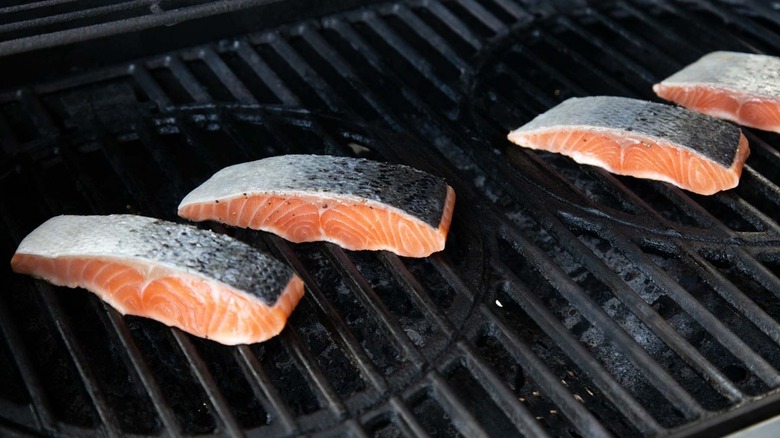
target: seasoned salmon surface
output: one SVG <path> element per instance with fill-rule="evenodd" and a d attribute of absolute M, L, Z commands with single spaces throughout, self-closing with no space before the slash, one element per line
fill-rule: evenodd
<path fill-rule="evenodd" d="M 87 288 L 121 313 L 148 317 L 195 335 L 229 345 L 259 342 L 279 334 L 304 292 L 302 281 L 284 264 L 244 243 L 221 234 L 151 218 L 131 215 L 111 215 L 107 216 L 60 216 L 52 218 L 33 231 L 21 242 L 11 262 L 14 271 L 38 277 L 60 286 Z"/>
<path fill-rule="evenodd" d="M 744 162 L 749 154 L 748 142 L 737 126 L 679 107 L 620 97 L 596 96 L 598 97 L 571 98 L 537 117 L 525 125 L 509 133 L 509 140 L 521 146 L 564 154 L 583 164 L 599 166 L 613 173 L 668 182 L 695 193 L 708 195 L 737 186 Z"/>
<path fill-rule="evenodd" d="M 655 93 L 662 98 L 691 109 L 716 117 L 732 121 L 742 125 L 769 131 L 780 132 L 780 58 L 764 55 L 721 51 L 708 54 L 652 87 Z"/>
<path fill-rule="evenodd" d="M 179 216 L 195 221 L 214 220 L 236 226 L 272 232 L 292 242 L 330 241 L 350 250 L 388 250 L 407 257 L 424 257 L 444 249 L 455 201 L 455 192 L 442 179 L 410 167 L 354 158 L 316 155 L 284 155 L 231 166 L 221 170 L 186 196 L 179 206 Z"/>

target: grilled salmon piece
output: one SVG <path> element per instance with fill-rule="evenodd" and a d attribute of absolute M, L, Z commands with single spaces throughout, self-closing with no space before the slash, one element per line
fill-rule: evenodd
<path fill-rule="evenodd" d="M 328 241 L 350 250 L 387 250 L 406 257 L 425 257 L 444 248 L 455 202 L 455 192 L 442 179 L 409 167 L 353 158 L 315 155 L 284 155 L 236 165 L 222 169 L 183 199 L 178 210 L 179 216 L 195 221 L 213 220 L 235 226 L 272 232 L 292 242 Z"/>
<path fill-rule="evenodd" d="M 720 51 L 708 54 L 659 83 L 653 86 L 653 91 L 660 97 L 690 109 L 746 126 L 780 133 L 780 58 L 763 55 Z"/>
<path fill-rule="evenodd" d="M 188 226 L 140 216 L 128 215 L 104 216 L 60 216 L 52 218 L 30 233 L 21 243 L 11 261 L 13 271 L 44 279 L 59 286 L 87 288 L 121 313 L 148 317 L 192 334 L 228 345 L 255 343 L 269 339 L 279 333 L 304 293 L 303 283 L 293 271 L 282 263 L 244 243 L 226 236 Z"/>
<path fill-rule="evenodd" d="M 628 98 L 599 96 L 569 99 L 537 117 L 525 125 L 509 133 L 509 140 L 521 146 L 564 154 L 583 164 L 599 166 L 613 173 L 668 182 L 695 193 L 708 195 L 737 186 L 744 162 L 749 154 L 748 141 L 738 128 L 726 122 L 682 108 Z"/>

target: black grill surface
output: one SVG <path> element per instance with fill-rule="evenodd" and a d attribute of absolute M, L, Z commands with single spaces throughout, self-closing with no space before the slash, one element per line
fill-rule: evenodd
<path fill-rule="evenodd" d="M 559 436 L 708 435 L 736 430 L 780 412 L 780 136 L 745 129 L 752 148 L 739 188 L 705 198 L 665 184 L 612 175 L 556 155 L 518 149 L 505 139 L 506 133 L 568 97 L 607 94 L 655 100 L 650 85 L 712 50 L 736 50 L 780 55 L 780 14 L 768 6 L 716 1 L 524 2 L 517 0 L 429 0 L 384 3 L 58 77 L 0 89 L 0 246 L 6 262 L 25 234 L 55 214 L 135 213 L 174 220 L 177 203 L 190 190 L 225 165 L 286 153 L 326 153 L 408 164 L 445 178 L 459 195 L 446 250 L 425 259 L 403 259 L 388 253 L 350 252 L 330 244 L 292 244 L 269 234 L 211 224 L 203 225 L 275 254 L 294 268 L 306 282 L 308 292 L 281 335 L 260 345 L 225 347 L 142 318 L 120 316 L 87 291 L 65 289 L 0 269 L 0 431 L 52 435 L 332 435 Z M 12 22 L 4 30 L 25 28 Z"/>

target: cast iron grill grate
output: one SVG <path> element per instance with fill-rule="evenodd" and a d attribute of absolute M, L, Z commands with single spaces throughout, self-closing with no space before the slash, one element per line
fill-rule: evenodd
<path fill-rule="evenodd" d="M 503 140 L 505 132 L 569 96 L 607 93 L 652 99 L 650 84 L 704 53 L 718 48 L 776 53 L 780 44 L 780 14 L 769 9 L 696 2 L 619 2 L 562 12 L 547 6 L 503 0 L 453 0 L 390 3 L 205 45 L 0 93 L 0 215 L 5 228 L 3 247 L 8 258 L 24 234 L 52 215 L 131 212 L 173 219 L 179 198 L 216 170 L 228 164 L 283 153 L 367 154 L 374 158 L 413 165 L 445 177 L 459 195 L 447 250 L 426 260 L 409 260 L 382 253 L 350 253 L 328 244 L 292 245 L 269 235 L 208 225 L 279 255 L 303 275 L 308 293 L 281 336 L 259 345 L 230 348 L 195 339 L 147 320 L 119 316 L 85 291 L 63 290 L 2 270 L 7 290 L 0 298 L 0 424 L 18 430 L 51 434 L 240 434 L 245 431 L 278 435 L 319 432 L 388 436 L 440 432 L 470 436 L 511 434 L 580 436 L 722 432 L 779 412 L 780 319 L 780 155 L 775 134 L 749 132 L 752 152 L 739 189 L 706 199 L 664 185 L 615 176 L 558 157 L 516 149 Z"/>

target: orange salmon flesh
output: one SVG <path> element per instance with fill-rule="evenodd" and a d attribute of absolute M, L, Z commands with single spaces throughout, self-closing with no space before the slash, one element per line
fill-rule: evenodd
<path fill-rule="evenodd" d="M 170 326 L 177 327 L 191 334 L 228 345 L 247 344 L 264 341 L 278 334 L 285 325 L 289 316 L 303 295 L 304 285 L 300 278 L 294 274 L 274 306 L 268 306 L 228 286 L 194 275 L 176 272 L 163 267 L 106 258 L 76 257 L 71 256 L 54 258 L 18 253 L 13 256 L 11 263 L 14 271 L 44 279 L 57 285 L 71 287 L 83 287 L 93 292 L 121 313 L 151 318 Z"/>
<path fill-rule="evenodd" d="M 413 217 L 375 203 L 364 203 L 304 196 L 287 196 L 251 193 L 218 201 L 189 204 L 179 208 L 179 216 L 195 221 L 214 220 L 235 226 L 271 232 L 295 243 L 318 241 L 329 241 L 349 250 L 389 250 L 406 257 L 424 257 L 444 249 L 455 203 L 455 191 L 449 186 L 444 208 L 438 227 L 434 228 Z"/>
<path fill-rule="evenodd" d="M 687 108 L 746 126 L 773 132 L 780 132 L 780 101 L 747 96 L 738 92 L 726 89 L 703 86 L 690 86 L 657 84 L 652 88 L 658 96 Z"/>
<path fill-rule="evenodd" d="M 510 134 L 509 139 L 515 143 L 531 148 L 564 154 L 571 157 L 579 163 L 599 166 L 613 173 L 668 182 L 682 188 L 699 194 L 708 195 L 738 186 L 743 165 L 749 154 L 748 140 L 741 134 L 738 148 L 734 161 L 730 167 L 726 168 L 715 163 L 694 152 L 672 144 L 627 139 L 597 131 L 558 129 L 547 132 L 535 133 Z"/>

